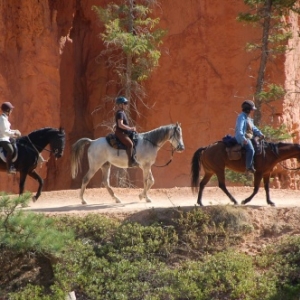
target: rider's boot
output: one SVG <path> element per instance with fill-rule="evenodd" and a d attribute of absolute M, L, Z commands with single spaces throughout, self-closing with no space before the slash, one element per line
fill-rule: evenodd
<path fill-rule="evenodd" d="M 16 170 L 12 163 L 12 156 L 11 154 L 7 154 L 6 158 L 7 164 L 7 170 L 8 174 L 16 174 Z"/>
<path fill-rule="evenodd" d="M 131 149 L 127 148 L 126 151 L 128 158 L 128 167 L 138 167 L 139 165 L 137 161 L 136 161 L 131 152 Z"/>
<path fill-rule="evenodd" d="M 131 157 L 130 166 L 131 167 L 138 167 L 139 165 L 140 164 L 136 161 L 135 157 Z"/>

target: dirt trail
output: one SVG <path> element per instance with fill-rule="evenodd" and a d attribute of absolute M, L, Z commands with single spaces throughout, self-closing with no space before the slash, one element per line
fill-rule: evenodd
<path fill-rule="evenodd" d="M 47 192 L 43 192 L 40 198 L 34 204 L 32 201 L 27 209 L 38 212 L 53 213 L 70 213 L 77 214 L 93 212 L 100 213 L 131 213 L 152 208 L 183 207 L 196 205 L 197 195 L 193 195 L 189 187 L 175 188 L 168 189 L 151 189 L 148 194 L 151 198 L 152 202 L 147 204 L 145 200 L 140 201 L 138 196 L 142 189 L 114 188 L 116 195 L 122 200 L 121 204 L 116 203 L 110 196 L 105 188 L 93 189 L 87 189 L 85 193 L 85 198 L 88 204 L 83 206 L 79 197 L 79 190 L 66 190 Z M 277 208 L 286 207 L 296 207 L 300 206 L 300 202 L 299 197 L 300 191 L 276 189 L 270 189 L 271 201 L 275 202 Z M 225 194 L 217 187 L 208 187 L 204 190 L 203 201 L 203 205 L 233 205 Z M 229 190 L 239 203 L 251 194 L 253 189 L 249 187 L 228 187 Z M 265 196 L 265 192 L 262 187 L 258 193 L 247 206 L 258 206 L 267 207 Z"/>

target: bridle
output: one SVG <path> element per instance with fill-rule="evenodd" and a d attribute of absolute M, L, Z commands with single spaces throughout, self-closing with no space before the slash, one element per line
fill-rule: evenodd
<path fill-rule="evenodd" d="M 163 165 L 159 165 L 153 164 L 153 166 L 158 167 L 163 167 L 167 166 L 172 162 L 174 153 L 179 150 L 180 144 L 179 140 L 176 136 L 176 131 L 178 127 L 178 124 L 175 124 L 177 125 L 173 128 L 173 132 L 172 134 L 168 140 L 170 141 L 174 139 L 175 139 L 177 143 L 177 147 L 175 148 L 171 142 L 171 150 L 164 150 L 167 151 L 171 151 L 171 156 L 168 162 Z M 146 138 L 142 138 L 145 140 L 149 142 L 156 147 L 162 149 L 162 146 L 157 145 L 157 144 L 150 140 Z"/>
<path fill-rule="evenodd" d="M 36 146 L 35 146 L 31 140 L 28 135 L 26 137 L 30 143 L 32 147 L 37 153 L 39 157 L 42 161 L 45 161 L 40 152 L 40 151 L 39 152 Z M 42 150 L 42 148 L 39 150 L 45 151 L 46 151 L 55 155 L 60 151 L 57 149 L 53 150 L 44 148 Z M 38 148 L 40 148 L 39 146 Z"/>

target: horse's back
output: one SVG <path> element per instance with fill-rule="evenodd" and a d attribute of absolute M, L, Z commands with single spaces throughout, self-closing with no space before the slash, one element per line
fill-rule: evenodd
<path fill-rule="evenodd" d="M 106 137 L 99 137 L 99 138 L 92 140 L 91 141 L 89 149 L 91 149 L 88 151 L 98 151 L 102 149 L 105 150 L 110 148 L 113 149 L 108 143 L 106 139 Z"/>
<path fill-rule="evenodd" d="M 204 152 L 203 152 L 202 156 L 205 157 L 213 159 L 223 159 L 223 158 L 226 154 L 226 147 L 224 143 L 220 141 L 218 141 L 206 147 Z"/>

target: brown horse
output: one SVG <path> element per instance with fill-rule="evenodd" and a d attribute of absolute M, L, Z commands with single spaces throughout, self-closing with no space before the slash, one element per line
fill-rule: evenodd
<path fill-rule="evenodd" d="M 199 188 L 197 203 L 202 207 L 202 196 L 204 188 L 215 173 L 218 179 L 219 186 L 235 205 L 239 203 L 234 198 L 228 191 L 225 184 L 225 168 L 228 168 L 234 171 L 242 173 L 245 172 L 245 152 L 242 150 L 242 158 L 238 160 L 229 160 L 228 157 L 225 144 L 221 141 L 205 147 L 200 148 L 194 153 L 191 164 L 191 186 L 193 191 L 195 191 Z M 273 169 L 276 164 L 284 160 L 292 158 L 300 158 L 300 144 L 284 143 L 270 143 L 264 142 L 264 149 L 263 153 L 259 155 L 255 155 L 254 164 L 256 171 L 254 175 L 254 188 L 253 192 L 249 197 L 242 201 L 242 205 L 251 201 L 252 199 L 258 192 L 261 180 L 263 179 L 267 204 L 274 206 L 276 205 L 270 200 L 269 189 L 270 176 Z M 199 187 L 199 177 L 201 169 L 201 163 L 204 169 L 204 176 L 201 181 Z"/>

